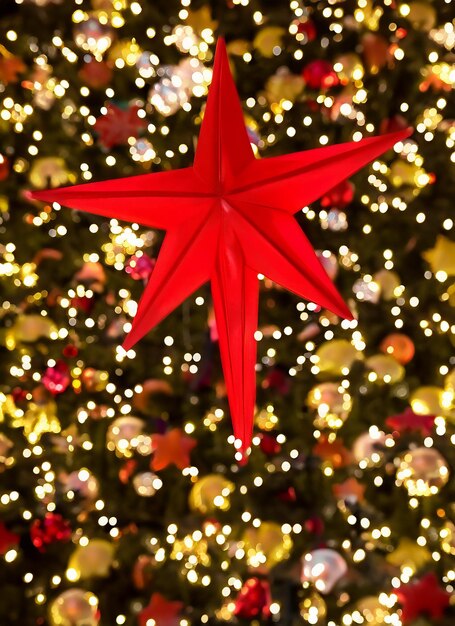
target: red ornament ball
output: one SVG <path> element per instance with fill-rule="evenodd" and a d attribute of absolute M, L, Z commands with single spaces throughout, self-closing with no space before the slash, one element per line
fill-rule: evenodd
<path fill-rule="evenodd" d="M 10 169 L 9 162 L 7 158 L 4 155 L 0 154 L 0 181 L 4 180 L 8 177 Z"/>
<path fill-rule="evenodd" d="M 34 521 L 30 529 L 30 534 L 33 545 L 43 553 L 49 545 L 60 542 L 65 542 L 70 540 L 72 532 L 69 522 L 63 518 L 60 514 L 52 513 L 47 513 L 43 519 L 38 519 Z"/>
<path fill-rule="evenodd" d="M 415 352 L 415 347 L 413 342 L 407 335 L 400 333 L 392 333 L 383 339 L 380 345 L 380 349 L 381 351 L 394 357 L 400 364 L 404 365 L 410 362 L 414 356 Z"/>
<path fill-rule="evenodd" d="M 324 530 L 324 523 L 321 517 L 313 516 L 305 521 L 304 526 L 305 530 L 309 533 L 315 535 L 321 535 Z"/>
<path fill-rule="evenodd" d="M 328 89 L 335 86 L 339 83 L 339 79 L 330 62 L 318 59 L 307 64 L 303 70 L 302 75 L 307 86 L 313 89 Z"/>
<path fill-rule="evenodd" d="M 260 448 L 263 453 L 268 456 L 273 456 L 277 454 L 281 451 L 281 445 L 277 442 L 276 438 L 272 435 L 264 433 L 265 434 L 261 434 L 260 441 Z"/>
<path fill-rule="evenodd" d="M 64 361 L 58 360 L 54 366 L 48 367 L 42 377 L 42 382 L 45 388 L 54 395 L 57 395 L 64 392 L 70 384 L 71 380 L 68 366 Z"/>
<path fill-rule="evenodd" d="M 321 206 L 341 209 L 346 207 L 353 201 L 354 195 L 354 185 L 349 181 L 345 180 L 334 187 L 321 198 Z"/>
<path fill-rule="evenodd" d="M 241 619 L 252 619 L 260 617 L 267 618 L 270 614 L 270 608 L 271 600 L 269 583 L 256 577 L 253 577 L 246 580 L 235 602 L 234 614 Z"/>
<path fill-rule="evenodd" d="M 304 17 L 306 18 L 298 18 L 292 22 L 292 32 L 295 33 L 296 39 L 305 43 L 309 42 L 314 41 L 317 35 L 317 31 L 315 23 L 311 19 Z"/>
<path fill-rule="evenodd" d="M 62 354 L 67 358 L 73 358 L 77 357 L 79 352 L 77 347 L 71 344 L 69 344 L 63 348 Z"/>
<path fill-rule="evenodd" d="M 155 260 L 145 254 L 139 255 L 134 254 L 129 260 L 125 267 L 125 271 L 135 280 L 148 280 L 154 268 L 155 264 Z"/>

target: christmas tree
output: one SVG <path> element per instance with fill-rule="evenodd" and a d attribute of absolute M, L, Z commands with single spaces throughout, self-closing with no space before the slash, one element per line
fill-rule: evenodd
<path fill-rule="evenodd" d="M 257 1 L 3 0 L 0 9 L 0 168 L 2 324 L 1 330 L 0 443 L 0 625 L 157 626 L 224 624 L 451 626 L 454 616 L 455 492 L 450 478 L 455 466 L 455 358 L 453 354 L 455 249 L 451 203 L 453 195 L 453 28 L 449 3 L 373 1 L 308 3 Z M 413 135 L 297 213 L 297 219 L 355 317 L 351 322 L 289 292 L 266 276 L 260 276 L 256 409 L 252 450 L 245 465 L 236 453 L 210 288 L 205 284 L 130 350 L 120 348 L 160 252 L 164 232 L 34 199 L 30 191 L 183 168 L 192 164 L 212 76 L 215 42 L 224 36 L 251 144 L 258 159 L 414 128 Z"/>

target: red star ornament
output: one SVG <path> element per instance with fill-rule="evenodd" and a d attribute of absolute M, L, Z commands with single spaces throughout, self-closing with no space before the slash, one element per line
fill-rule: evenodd
<path fill-rule="evenodd" d="M 138 223 L 167 232 L 154 272 L 144 291 L 130 332 L 124 342 L 124 348 L 129 349 L 161 320 L 203 284 L 210 280 L 219 339 L 220 350 L 239 458 L 244 458 L 251 443 L 255 397 L 256 332 L 258 309 L 258 272 L 300 296 L 351 320 L 352 315 L 328 277 L 293 214 L 317 199 L 344 179 L 410 134 L 409 130 L 349 143 L 264 159 L 255 159 L 245 128 L 241 106 L 230 70 L 224 41 L 220 39 L 217 44 L 212 81 L 193 165 L 187 168 L 33 193 L 31 197 L 108 217 Z"/>
<path fill-rule="evenodd" d="M 190 465 L 190 453 L 197 443 L 196 439 L 186 436 L 180 429 L 176 428 L 168 431 L 164 434 L 156 434 L 152 435 L 152 447 L 154 451 L 154 455 L 151 464 L 151 468 L 156 471 L 162 470 L 173 463 L 176 467 L 182 470 Z"/>
<path fill-rule="evenodd" d="M 147 626 L 148 620 L 154 620 L 155 626 L 179 626 L 180 622 L 180 614 L 184 606 L 182 602 L 176 601 L 168 601 L 164 596 L 159 593 L 155 592 L 151 597 L 149 604 L 139 613 L 138 618 L 139 626 Z"/>
<path fill-rule="evenodd" d="M 402 607 L 402 614 L 401 618 L 404 625 L 412 622 L 424 613 L 434 619 L 442 618 L 446 607 L 450 604 L 450 596 L 444 589 L 440 587 L 436 576 L 433 572 L 429 572 L 418 581 L 403 586 L 395 592 Z"/>
<path fill-rule="evenodd" d="M 402 433 L 406 431 L 420 431 L 423 436 L 430 435 L 434 427 L 435 416 L 431 415 L 423 415 L 415 414 L 409 406 L 403 413 L 391 416 L 386 419 L 386 425 L 399 433 Z"/>

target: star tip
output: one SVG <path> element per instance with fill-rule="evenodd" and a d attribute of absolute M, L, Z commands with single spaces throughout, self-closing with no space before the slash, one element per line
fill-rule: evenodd
<path fill-rule="evenodd" d="M 246 446 L 244 442 L 242 442 L 242 444 L 237 450 L 235 456 L 236 461 L 238 462 L 239 466 L 244 466 L 248 464 L 249 459 L 251 452 L 251 448 L 250 446 Z"/>
<path fill-rule="evenodd" d="M 127 337 L 126 337 L 120 347 L 126 352 L 127 352 L 134 346 L 135 342 Z"/>

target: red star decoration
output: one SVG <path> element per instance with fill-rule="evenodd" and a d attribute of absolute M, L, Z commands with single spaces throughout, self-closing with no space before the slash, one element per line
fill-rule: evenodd
<path fill-rule="evenodd" d="M 176 465 L 180 469 L 184 469 L 190 465 L 190 452 L 197 444 L 196 439 L 186 436 L 180 429 L 176 428 L 170 430 L 164 434 L 156 434 L 152 435 L 152 447 L 154 450 L 154 455 L 151 464 L 151 468 L 156 471 L 161 470 L 172 464 Z"/>
<path fill-rule="evenodd" d="M 127 143 L 130 137 L 136 138 L 140 130 L 145 128 L 147 124 L 145 120 L 138 117 L 139 106 L 135 105 L 124 110 L 110 103 L 107 107 L 107 112 L 96 120 L 94 127 L 96 131 L 99 135 L 100 141 L 107 149 L 112 148 L 113 146 Z"/>
<path fill-rule="evenodd" d="M 436 576 L 432 571 L 423 577 L 418 581 L 403 586 L 395 592 L 402 607 L 402 620 L 403 624 L 408 624 L 424 613 L 434 619 L 442 618 L 445 608 L 450 604 L 450 596 L 439 584 Z"/>
<path fill-rule="evenodd" d="M 220 348 L 234 431 L 240 452 L 244 456 L 251 443 L 255 397 L 256 343 L 253 336 L 257 328 L 259 282 L 257 276 L 260 272 L 274 282 L 342 317 L 352 319 L 351 313 L 334 287 L 293 215 L 383 152 L 410 134 L 409 130 L 349 143 L 276 157 L 255 159 L 245 128 L 241 106 L 230 71 L 224 40 L 220 39 L 217 46 L 212 81 L 193 166 L 188 168 L 34 193 L 34 198 L 62 204 L 74 208 L 167 231 L 155 269 L 141 299 L 131 330 L 124 343 L 125 349 L 129 349 L 186 298 L 209 280 L 211 284 Z"/>
<path fill-rule="evenodd" d="M 332 490 L 335 497 L 339 500 L 348 500 L 353 499 L 358 502 L 362 502 L 364 499 L 364 495 L 366 487 L 359 482 L 356 478 L 350 477 L 342 483 L 335 484 L 332 486 Z"/>
<path fill-rule="evenodd" d="M 420 431 L 423 436 L 428 435 L 433 431 L 435 416 L 431 415 L 419 415 L 414 413 L 411 408 L 408 407 L 403 413 L 391 416 L 386 419 L 386 425 L 399 433 L 402 433 L 406 431 Z"/>
<path fill-rule="evenodd" d="M 5 555 L 10 549 L 16 547 L 19 543 L 21 537 L 17 534 L 13 533 L 9 531 L 3 522 L 0 522 L 0 555 Z"/>
<path fill-rule="evenodd" d="M 183 602 L 175 601 L 168 601 L 164 596 L 157 592 L 155 592 L 151 597 L 149 604 L 139 613 L 138 618 L 139 626 L 146 626 L 148 620 L 154 620 L 157 626 L 179 626 L 180 622 L 180 614 L 184 606 Z"/>

